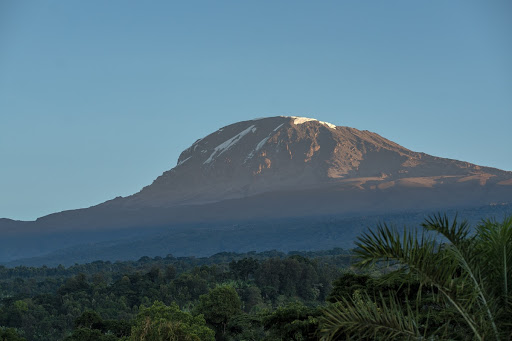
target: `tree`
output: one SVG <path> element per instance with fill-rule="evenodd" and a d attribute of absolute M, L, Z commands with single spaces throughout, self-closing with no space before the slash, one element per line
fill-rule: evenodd
<path fill-rule="evenodd" d="M 10 328 L 0 327 L 0 340 L 3 341 L 26 341 L 26 339 L 20 336 L 14 328 Z"/>
<path fill-rule="evenodd" d="M 129 340 L 137 341 L 215 341 L 214 332 L 206 326 L 206 323 L 202 315 L 194 316 L 186 312 L 181 311 L 175 302 L 168 307 L 161 302 L 157 301 L 150 307 L 142 307 L 137 315 L 134 326 Z"/>
<path fill-rule="evenodd" d="M 263 319 L 264 328 L 269 331 L 271 336 L 277 340 L 317 340 L 316 331 L 318 328 L 318 317 L 320 314 L 320 310 L 316 308 L 307 308 L 304 304 L 297 302 L 293 302 L 278 308 Z"/>
<path fill-rule="evenodd" d="M 423 232 L 404 230 L 402 234 L 386 225 L 379 225 L 375 231 L 368 232 L 358 239 L 356 253 L 359 258 L 358 265 L 364 268 L 374 265 L 390 265 L 396 268 L 384 277 L 392 280 L 400 276 L 419 281 L 420 287 L 415 302 L 425 300 L 423 288 L 429 287 L 430 303 L 421 305 L 398 299 L 396 295 L 374 297 L 364 293 L 354 297 L 345 297 L 325 310 L 321 330 L 324 340 L 333 340 L 346 333 L 358 341 L 378 335 L 381 340 L 442 338 L 476 340 L 511 340 L 512 330 L 512 231 L 512 216 L 499 223 L 493 220 L 482 221 L 476 228 L 473 235 L 467 222 L 458 223 L 456 218 L 451 221 L 445 216 L 437 215 L 427 219 L 422 225 Z M 430 324 L 429 318 L 444 315 L 451 317 Z"/>
<path fill-rule="evenodd" d="M 82 273 L 80 273 L 77 275 L 67 280 L 66 283 L 59 288 L 58 293 L 61 295 L 63 295 L 71 293 L 75 293 L 81 291 L 87 291 L 91 288 L 87 281 L 86 275 Z"/>
<path fill-rule="evenodd" d="M 71 334 L 64 341 L 106 341 L 119 340 L 119 338 L 123 338 L 130 335 L 131 324 L 127 321 L 107 320 L 103 320 L 97 312 L 93 311 L 84 311 L 75 321 L 75 328 Z"/>
<path fill-rule="evenodd" d="M 230 318 L 240 313 L 241 313 L 241 301 L 235 289 L 229 286 L 220 286 L 211 290 L 206 294 L 200 296 L 200 301 L 197 310 L 204 315 L 207 322 L 218 328 L 222 327 L 222 335 L 225 335 L 227 324 Z"/>
<path fill-rule="evenodd" d="M 229 267 L 235 278 L 246 281 L 252 276 L 253 276 L 259 267 L 259 262 L 252 258 L 245 258 L 238 261 L 231 261 Z"/>
<path fill-rule="evenodd" d="M 103 320 L 102 319 L 98 313 L 94 311 L 86 311 L 80 316 L 75 320 L 75 327 L 78 328 L 96 329 L 101 330 L 104 326 Z"/>
<path fill-rule="evenodd" d="M 229 322 L 227 328 L 227 335 L 226 339 L 231 341 L 240 340 L 265 340 L 265 332 L 263 328 L 262 321 L 262 314 L 247 314 L 243 313 L 232 317 Z"/>
<path fill-rule="evenodd" d="M 244 311 L 248 313 L 255 307 L 259 305 L 261 306 L 263 304 L 263 300 L 261 294 L 261 290 L 256 286 L 249 286 L 242 291 L 242 295 L 244 306 Z"/>

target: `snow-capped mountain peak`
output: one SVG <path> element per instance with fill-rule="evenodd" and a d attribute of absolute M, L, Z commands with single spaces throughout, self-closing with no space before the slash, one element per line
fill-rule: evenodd
<path fill-rule="evenodd" d="M 362 190 L 374 190 L 401 186 L 434 187 L 442 184 L 468 181 L 482 185 L 502 181 L 510 173 L 453 160 L 445 159 L 411 151 L 374 133 L 336 125 L 311 118 L 292 116 L 278 116 L 239 122 L 224 127 L 196 141 L 180 155 L 176 167 L 164 173 L 143 190 L 127 199 L 126 203 L 149 205 L 195 204 L 250 196 L 265 192 L 297 190 L 327 186 L 353 187 Z"/>

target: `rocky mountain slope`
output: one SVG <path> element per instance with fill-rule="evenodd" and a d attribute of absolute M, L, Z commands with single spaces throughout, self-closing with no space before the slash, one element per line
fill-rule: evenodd
<path fill-rule="evenodd" d="M 459 161 L 436 157 L 409 150 L 372 132 L 359 130 L 301 117 L 271 117 L 237 123 L 224 127 L 201 139 L 181 153 L 176 167 L 164 173 L 151 184 L 132 196 L 116 201 L 123 206 L 169 206 L 189 204 L 201 204 L 229 199 L 249 197 L 262 193 L 329 188 L 335 187 L 344 190 L 378 191 L 393 188 L 442 188 L 453 184 L 460 188 L 486 188 L 495 187 L 512 188 L 512 173 Z"/>
<path fill-rule="evenodd" d="M 372 132 L 343 127 L 303 117 L 270 117 L 235 123 L 222 128 L 199 140 L 182 152 L 175 167 L 165 172 L 151 184 L 133 195 L 114 199 L 93 207 L 56 213 L 38 219 L 34 222 L 19 222 L 0 218 L 0 261 L 39 256 L 60 249 L 83 243 L 107 242 L 121 238 L 125 241 L 143 238 L 148 239 L 152 229 L 176 229 L 174 247 L 180 246 L 179 238 L 191 239 L 189 233 L 199 233 L 194 224 L 207 224 L 213 229 L 217 226 L 237 226 L 237 222 L 252 220 L 264 221 L 312 216 L 321 217 L 340 216 L 349 217 L 396 213 L 408 211 L 443 210 L 453 208 L 488 207 L 512 202 L 512 172 L 472 164 L 433 156 L 409 150 Z M 211 250 L 236 249 L 236 245 L 209 246 Z"/>

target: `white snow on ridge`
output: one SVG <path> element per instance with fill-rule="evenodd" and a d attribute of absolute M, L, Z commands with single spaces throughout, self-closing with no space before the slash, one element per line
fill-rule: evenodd
<path fill-rule="evenodd" d="M 337 126 L 331 123 L 322 121 L 319 121 L 319 123 L 320 123 L 329 127 L 329 128 L 336 129 Z"/>
<path fill-rule="evenodd" d="M 303 123 L 311 121 L 316 121 L 330 128 L 335 129 L 336 129 L 336 125 L 332 124 L 327 122 L 319 121 L 317 119 L 302 117 L 291 116 L 291 118 L 294 118 L 294 124 L 297 125 L 303 124 Z"/>
<path fill-rule="evenodd" d="M 318 121 L 317 119 L 302 117 L 298 117 L 292 116 L 293 119 L 294 117 L 294 121 L 293 123 L 297 125 L 303 124 L 303 123 L 311 121 Z"/>
<path fill-rule="evenodd" d="M 214 157 L 219 156 L 223 153 L 228 150 L 233 146 L 241 139 L 250 132 L 252 131 L 254 133 L 256 130 L 256 126 L 252 125 L 246 129 L 233 137 L 224 142 L 216 147 L 215 147 L 213 152 L 210 156 L 203 164 L 210 163 L 213 159 Z"/>
<path fill-rule="evenodd" d="M 281 124 L 273 130 L 274 132 L 278 130 L 278 129 L 284 125 L 284 124 L 285 123 Z"/>
<path fill-rule="evenodd" d="M 261 149 L 268 140 L 271 137 L 269 136 L 268 136 L 258 143 L 258 145 L 257 145 L 255 150 L 258 151 Z"/>
<path fill-rule="evenodd" d="M 176 165 L 179 166 L 189 160 L 192 156 L 189 157 L 181 161 Z"/>
<path fill-rule="evenodd" d="M 245 160 L 246 161 L 254 156 L 254 154 L 260 150 L 271 137 L 273 133 L 274 132 L 280 128 L 284 124 L 281 124 L 272 131 L 269 135 L 259 142 L 254 150 L 249 153 Z"/>
<path fill-rule="evenodd" d="M 203 140 L 203 138 L 199 139 L 197 139 L 191 146 L 184 150 L 187 151 L 193 148 L 193 151 L 195 151 L 197 147 L 199 142 Z"/>

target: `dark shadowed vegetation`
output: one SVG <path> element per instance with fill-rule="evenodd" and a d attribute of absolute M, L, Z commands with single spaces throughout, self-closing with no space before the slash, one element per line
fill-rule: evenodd
<path fill-rule="evenodd" d="M 138 261 L 112 262 L 101 261 L 68 267 L 32 267 L 0 268 L 0 340 L 65 340 L 70 341 L 93 340 L 267 340 L 509 340 L 512 332 L 511 274 L 512 260 L 512 218 L 501 221 L 485 220 L 472 229 L 468 224 L 439 216 L 433 216 L 425 221 L 421 229 L 399 230 L 383 224 L 359 237 L 356 249 L 350 252 L 339 249 L 317 252 L 220 253 L 207 258 L 179 257 L 142 257 Z"/>

